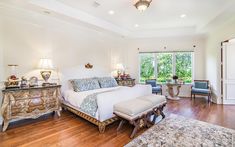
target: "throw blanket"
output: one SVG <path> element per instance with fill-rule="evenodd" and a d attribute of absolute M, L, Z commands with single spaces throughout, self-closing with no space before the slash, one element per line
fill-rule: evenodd
<path fill-rule="evenodd" d="M 88 95 L 83 101 L 80 108 L 81 108 L 82 111 L 86 113 L 91 115 L 91 116 L 95 117 L 98 107 L 97 102 L 97 96 L 100 94 L 108 92 L 115 91 L 116 89 L 112 90 L 110 90 L 102 92 L 98 92 Z"/>

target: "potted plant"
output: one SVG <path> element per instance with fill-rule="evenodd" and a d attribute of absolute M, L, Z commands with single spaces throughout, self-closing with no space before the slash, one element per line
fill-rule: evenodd
<path fill-rule="evenodd" d="M 179 76 L 175 75 L 174 74 L 173 79 L 175 82 L 176 83 L 177 83 L 178 77 Z"/>

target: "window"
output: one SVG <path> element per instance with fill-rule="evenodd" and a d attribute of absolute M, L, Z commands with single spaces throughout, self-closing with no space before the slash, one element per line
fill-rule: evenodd
<path fill-rule="evenodd" d="M 157 59 L 157 73 L 155 74 L 157 74 L 156 78 L 157 76 L 157 81 L 160 82 L 166 82 L 168 78 L 170 80 L 173 75 L 172 71 L 173 69 L 173 57 L 172 53 L 158 53 L 157 56 L 156 61 Z"/>
<path fill-rule="evenodd" d="M 146 79 L 151 79 L 156 78 L 158 82 L 163 83 L 167 81 L 167 80 L 171 80 L 173 75 L 176 75 L 186 83 L 191 83 L 193 79 L 192 77 L 193 69 L 193 52 L 165 52 L 161 53 L 140 53 L 140 82 L 145 82 Z"/>
<path fill-rule="evenodd" d="M 141 82 L 145 82 L 146 79 L 151 79 L 156 78 L 155 75 L 155 55 L 150 53 L 146 53 L 144 54 L 140 54 L 140 69 L 141 67 L 140 74 L 140 80 Z"/>

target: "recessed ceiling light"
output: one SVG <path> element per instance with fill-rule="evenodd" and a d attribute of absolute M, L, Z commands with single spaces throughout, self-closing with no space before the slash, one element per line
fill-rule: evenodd
<path fill-rule="evenodd" d="M 180 16 L 181 18 L 185 18 L 186 16 L 186 14 L 181 14 Z"/>
<path fill-rule="evenodd" d="M 115 12 L 112 10 L 111 9 L 108 13 L 111 15 L 113 15 Z"/>
<path fill-rule="evenodd" d="M 133 25 L 137 28 L 138 26 L 139 28 L 139 24 L 138 24 Z"/>

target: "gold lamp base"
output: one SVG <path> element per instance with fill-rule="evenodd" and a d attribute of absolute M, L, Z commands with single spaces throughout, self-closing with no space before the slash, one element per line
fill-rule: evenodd
<path fill-rule="evenodd" d="M 41 85 L 43 86 L 49 86 L 50 84 L 48 81 L 51 75 L 51 71 L 41 71 L 41 73 L 40 71 L 41 75 L 45 82 Z"/>

